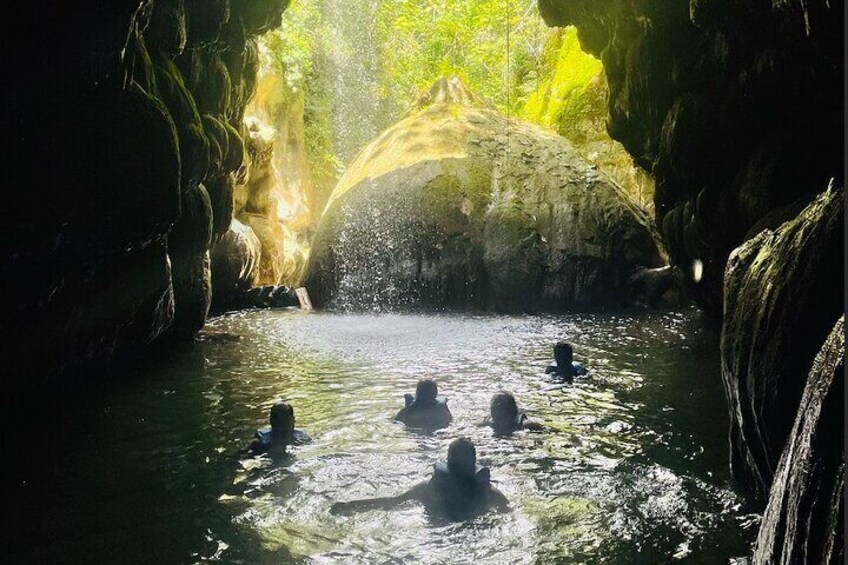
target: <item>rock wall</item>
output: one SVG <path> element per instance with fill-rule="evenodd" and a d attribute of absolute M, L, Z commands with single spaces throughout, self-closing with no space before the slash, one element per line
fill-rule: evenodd
<path fill-rule="evenodd" d="M 692 0 L 686 2 L 611 0 L 539 0 L 540 11 L 551 26 L 576 25 L 583 47 L 602 59 L 610 87 L 608 128 L 642 166 L 652 171 L 656 179 L 655 212 L 671 262 L 684 272 L 690 294 L 716 318 L 723 314 L 722 371 L 731 417 L 731 465 L 735 479 L 763 506 L 769 502 L 754 558 L 757 563 L 844 562 L 841 544 L 844 458 L 841 403 L 836 401 L 843 384 L 832 366 L 833 336 L 814 366 L 814 360 L 838 318 L 843 315 L 843 190 L 821 193 L 828 184 L 843 186 L 843 2 L 839 0 L 728 2 L 724 0 Z"/>
<path fill-rule="evenodd" d="M 721 345 L 723 379 L 728 396 L 731 419 L 731 464 L 734 475 L 761 501 L 766 501 L 780 458 L 793 424 L 814 358 L 843 311 L 843 236 L 844 232 L 843 191 L 832 190 L 823 194 L 795 219 L 784 224 L 776 231 L 765 230 L 735 251 L 729 261 L 725 282 L 725 314 Z"/>
<path fill-rule="evenodd" d="M 843 1 L 839 0 L 729 2 L 722 0 L 667 1 L 663 0 L 539 0 L 540 11 L 550 26 L 576 25 L 583 48 L 603 60 L 610 91 L 608 130 L 656 180 L 656 217 L 672 262 L 687 273 L 690 293 L 709 311 L 719 316 L 722 310 L 722 278 L 727 257 L 757 223 L 774 226 L 781 209 L 821 191 L 832 177 L 842 178 L 843 131 L 842 76 Z"/>
<path fill-rule="evenodd" d="M 522 113 L 525 119 L 552 129 L 570 141 L 580 153 L 620 186 L 642 207 L 653 210 L 654 178 L 646 171 L 635 165 L 633 158 L 618 141 L 612 140 L 607 131 L 607 101 L 609 97 L 609 90 L 602 62 L 581 50 L 575 27 L 554 30 L 545 46 L 539 87 L 528 97 Z"/>
<path fill-rule="evenodd" d="M 845 477 L 844 448 L 844 427 L 833 424 L 844 422 L 844 336 L 844 316 L 842 316 L 825 342 L 814 363 L 801 400 L 800 408 L 778 468 L 754 553 L 756 563 L 780 564 L 803 563 L 827 564 L 844 562 L 844 499 Z"/>
<path fill-rule="evenodd" d="M 232 186 L 245 176 L 242 113 L 254 87 L 256 60 L 255 36 L 278 25 L 286 0 L 117 0 L 107 3 L 84 0 L 46 8 L 37 4 L 15 1 L 3 23 L 5 36 L 30 38 L 10 63 L 7 79 L 19 87 L 2 92 L 5 123 L 14 137 L 6 157 L 14 164 L 9 184 L 16 188 L 16 209 L 3 223 L 0 258 L 6 295 L 0 314 L 0 340 L 13 371 L 41 377 L 107 360 L 117 351 L 143 348 L 161 338 L 189 336 L 203 325 L 211 300 L 209 246 L 227 231 L 232 217 Z"/>

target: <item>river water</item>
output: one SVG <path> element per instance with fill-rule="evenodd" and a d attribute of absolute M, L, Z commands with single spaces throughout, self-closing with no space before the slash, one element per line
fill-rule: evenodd
<path fill-rule="evenodd" d="M 211 320 L 198 342 L 127 368 L 66 404 L 59 429 L 34 455 L 17 488 L 26 504 L 18 506 L 10 553 L 13 562 L 110 563 L 662 563 L 727 563 L 747 554 L 757 525 L 730 487 L 727 457 L 727 419 L 720 381 L 717 340 L 692 311 L 572 316 L 358 315 L 272 311 L 240 313 Z M 433 463 L 443 460 L 450 440 L 463 435 L 473 440 L 497 487 L 510 499 L 513 511 L 449 524 L 410 502 L 394 510 L 338 516 L 328 513 L 333 501 L 396 494 L 428 476 Z M 270 405 L 280 397 L 294 404 L 298 425 L 315 439 L 282 460 L 248 458 L 244 452 L 255 429 L 265 424 Z M 436 377 L 454 415 L 453 425 L 432 435 L 418 435 L 391 419 L 421 377 Z M 498 438 L 478 423 L 485 418 L 492 393 L 511 390 L 526 413 L 545 422 L 552 431 Z M 576 358 L 591 370 L 590 377 L 571 386 L 550 383 L 544 374 L 553 341 L 571 340 Z"/>

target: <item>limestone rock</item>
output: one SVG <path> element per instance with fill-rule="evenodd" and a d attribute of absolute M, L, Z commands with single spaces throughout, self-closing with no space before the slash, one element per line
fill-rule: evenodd
<path fill-rule="evenodd" d="M 226 308 L 231 302 L 234 296 L 259 284 L 259 266 L 261 255 L 261 243 L 251 228 L 241 223 L 237 219 L 233 219 L 229 229 L 222 239 L 213 246 L 211 255 L 213 304 L 216 310 Z"/>
<path fill-rule="evenodd" d="M 2 23 L 6 36 L 32 37 L 32 46 L 8 62 L 8 80 L 27 89 L 7 89 L 1 96 L 15 141 L 7 149 L 18 212 L 10 215 L 0 235 L 0 266 L 9 280 L 5 290 L 12 297 L 0 310 L 0 341 L 11 372 L 25 377 L 10 379 L 18 386 L 36 385 L 56 374 L 108 362 L 117 351 L 145 348 L 166 336 L 188 335 L 203 324 L 209 304 L 209 249 L 213 236 L 225 233 L 232 216 L 233 183 L 244 173 L 242 117 L 255 83 L 257 53 L 254 36 L 278 25 L 288 2 L 277 0 L 116 0 L 112 2 L 84 0 L 51 6 L 47 17 L 43 6 L 15 1 Z"/>
<path fill-rule="evenodd" d="M 820 196 L 795 219 L 784 224 L 774 232 L 765 230 L 736 250 L 730 257 L 725 279 L 725 308 L 721 342 L 722 374 L 731 415 L 731 463 L 733 475 L 763 503 L 772 484 L 780 457 L 789 436 L 814 359 L 834 324 L 844 311 L 843 290 L 843 191 L 831 190 Z"/>
<path fill-rule="evenodd" d="M 755 549 L 754 562 L 765 564 L 789 564 L 798 563 L 835 564 L 844 562 L 844 489 L 845 485 L 844 428 L 838 424 L 844 421 L 844 314 L 831 332 L 813 363 L 801 401 L 797 416 L 777 470 Z"/>
<path fill-rule="evenodd" d="M 616 186 L 578 155 L 565 139 L 527 123 L 508 120 L 493 110 L 439 101 L 417 111 L 373 140 L 354 160 L 332 194 L 314 238 L 304 281 L 316 305 L 360 308 L 410 306 L 477 308 L 512 310 L 584 308 L 619 304 L 627 299 L 627 277 L 636 266 L 656 267 L 662 264 L 648 216 Z"/>
<path fill-rule="evenodd" d="M 722 279 L 728 255 L 745 240 L 748 229 L 772 211 L 787 206 L 809 192 L 820 193 L 831 178 L 843 179 L 843 153 L 844 107 L 839 94 L 843 87 L 843 3 L 822 0 L 743 2 L 720 0 L 666 1 L 662 0 L 538 0 L 540 12 L 550 26 L 576 25 L 583 48 L 603 61 L 609 87 L 608 130 L 656 180 L 655 201 L 656 218 L 672 263 L 685 272 L 689 294 L 717 318 L 722 312 Z"/>

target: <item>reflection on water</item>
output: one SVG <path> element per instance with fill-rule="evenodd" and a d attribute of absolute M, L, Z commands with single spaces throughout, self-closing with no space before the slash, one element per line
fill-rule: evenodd
<path fill-rule="evenodd" d="M 182 563 L 207 561 L 257 563 L 656 563 L 681 559 L 699 563 L 723 563 L 746 552 L 756 527 L 728 486 L 725 407 L 721 391 L 716 340 L 689 312 L 570 316 L 345 315 L 263 311 L 213 319 L 197 344 L 115 377 L 114 384 L 69 407 L 60 439 L 37 458 L 39 468 L 29 471 L 13 554 L 18 559 L 82 562 Z M 397 494 L 426 477 L 432 464 L 444 458 L 449 441 L 462 435 L 473 439 L 498 488 L 508 496 L 514 509 L 507 515 L 489 514 L 465 523 L 443 523 L 412 502 L 392 512 L 372 511 L 350 516 L 330 515 L 329 506 L 340 500 Z M 244 449 L 278 397 L 294 404 L 299 426 L 316 440 L 278 461 L 246 457 Z M 435 375 L 454 415 L 454 425 L 429 436 L 417 435 L 391 419 L 419 378 Z M 557 431 L 498 438 L 481 426 L 491 394 L 503 389 L 515 393 L 522 408 Z M 565 338 L 575 343 L 575 358 L 591 369 L 591 377 L 572 386 L 552 384 L 543 374 L 553 341 Z"/>

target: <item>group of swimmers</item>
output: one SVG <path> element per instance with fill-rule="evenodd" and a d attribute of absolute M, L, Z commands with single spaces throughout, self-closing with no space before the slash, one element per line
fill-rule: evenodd
<path fill-rule="evenodd" d="M 431 477 L 398 496 L 358 500 L 333 504 L 331 511 L 335 513 L 373 509 L 389 509 L 412 499 L 421 503 L 432 513 L 438 513 L 456 519 L 464 519 L 486 510 L 509 511 L 507 498 L 491 484 L 489 468 L 477 466 L 476 450 L 472 442 L 466 438 L 458 438 L 449 445 L 446 463 L 436 464 Z M 431 431 L 446 427 L 454 420 L 445 400 L 439 397 L 437 383 L 431 379 L 422 379 L 417 384 L 415 394 L 405 394 L 405 405 L 394 418 L 410 427 Z M 294 409 L 288 404 L 280 401 L 271 408 L 270 426 L 257 431 L 250 449 L 253 454 L 262 454 L 277 450 L 284 452 L 287 445 L 301 445 L 312 440 L 305 432 L 295 428 Z M 518 430 L 541 431 L 545 429 L 541 423 L 531 419 L 519 409 L 515 398 L 510 392 L 500 392 L 491 397 L 490 414 L 481 425 L 490 426 L 498 436 L 507 436 Z M 585 375 L 585 367 L 573 361 L 573 349 L 568 343 L 558 342 L 554 347 L 554 361 L 545 372 L 561 382 L 571 383 L 575 377 Z"/>

